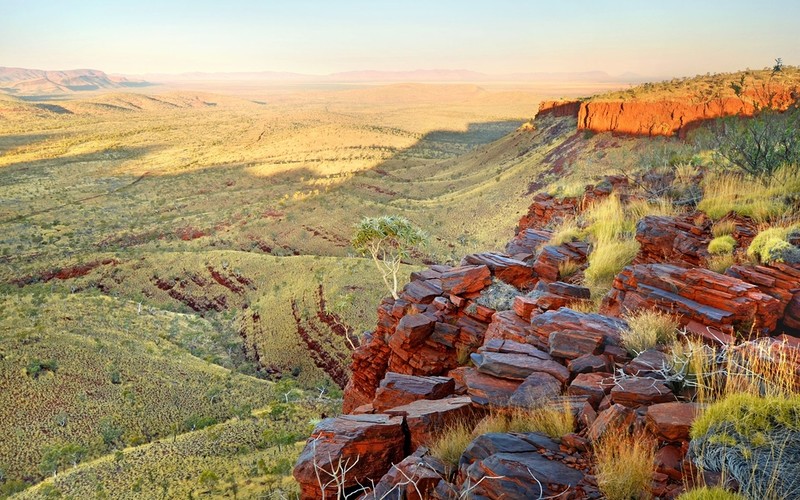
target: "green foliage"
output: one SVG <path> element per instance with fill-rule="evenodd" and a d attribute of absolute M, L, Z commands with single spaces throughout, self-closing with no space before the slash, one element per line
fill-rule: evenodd
<path fill-rule="evenodd" d="M 715 128 L 716 152 L 724 161 L 738 168 L 746 174 L 755 177 L 770 177 L 786 166 L 800 166 L 800 110 L 795 107 L 783 113 L 769 109 L 763 109 L 751 118 L 731 117 L 721 119 Z"/>
<path fill-rule="evenodd" d="M 779 397 L 764 397 L 743 393 L 730 395 L 708 406 L 705 410 L 693 423 L 691 433 L 693 439 L 705 436 L 716 429 L 730 425 L 735 432 L 745 439 L 759 441 L 763 439 L 765 433 L 778 427 L 800 431 L 800 396 Z"/>
<path fill-rule="evenodd" d="M 783 262 L 792 264 L 796 263 L 800 263 L 800 248 L 789 243 L 788 238 L 800 231 L 800 226 L 795 225 L 788 227 L 774 227 L 763 230 L 754 238 L 747 250 L 747 254 L 758 259 L 764 263 Z"/>
<path fill-rule="evenodd" d="M 517 288 L 500 280 L 495 278 L 490 286 L 482 290 L 475 302 L 480 305 L 487 307 L 496 311 L 500 311 L 511 310 L 515 297 L 523 294 Z"/>
<path fill-rule="evenodd" d="M 44 448 L 39 468 L 42 474 L 55 476 L 58 472 L 63 470 L 70 466 L 74 467 L 84 459 L 88 452 L 88 448 L 76 443 L 66 443 L 57 445 L 48 446 Z"/>
<path fill-rule="evenodd" d="M 419 248 L 427 239 L 425 233 L 404 217 L 387 215 L 378 217 L 364 217 L 356 227 L 356 231 L 351 243 L 355 249 L 363 254 L 370 254 L 389 292 L 397 300 L 398 280 L 398 275 L 402 261 L 410 256 L 410 252 Z M 391 285 L 388 278 L 392 280 Z"/>
<path fill-rule="evenodd" d="M 682 494 L 678 498 L 678 500 L 746 500 L 746 497 L 734 492 L 729 491 L 719 486 L 713 487 L 704 486 L 699 488 L 694 488 Z"/>
<path fill-rule="evenodd" d="M 725 235 L 723 236 L 718 236 L 710 241 L 708 247 L 708 252 L 713 255 L 728 255 L 732 254 L 737 243 L 733 237 L 729 235 Z"/>
<path fill-rule="evenodd" d="M 26 371 L 27 375 L 31 377 L 36 378 L 44 372 L 48 371 L 54 373 L 57 371 L 58 364 L 56 360 L 52 359 L 47 361 L 43 361 L 37 358 L 35 358 L 30 361 L 26 367 Z"/>

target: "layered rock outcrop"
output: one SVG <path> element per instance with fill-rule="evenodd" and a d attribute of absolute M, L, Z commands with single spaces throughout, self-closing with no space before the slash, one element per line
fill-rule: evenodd
<path fill-rule="evenodd" d="M 673 314 L 687 330 L 711 342 L 731 342 L 738 333 L 769 334 L 781 323 L 786 327 L 800 324 L 800 268 L 783 265 L 736 264 L 724 275 L 702 268 L 713 223 L 701 214 L 678 217 L 645 217 L 636 229 L 641 250 L 634 263 L 618 274 L 598 313 L 576 311 L 587 304 L 589 289 L 561 281 L 560 264 L 569 259 L 584 265 L 591 248 L 583 241 L 548 247 L 550 221 L 578 214 L 583 203 L 591 203 L 617 189 L 624 195 L 625 181 L 617 179 L 588 187 L 582 199 L 562 200 L 538 195 L 506 252 L 467 255 L 458 266 L 436 266 L 414 273 L 398 299 L 385 299 L 378 308 L 378 325 L 353 354 L 353 374 L 344 392 L 344 416 L 324 420 L 314 431 L 294 471 L 305 499 L 340 493 L 361 492 L 366 499 L 405 494 L 405 498 L 456 498 L 467 493 L 485 498 L 568 495 L 564 498 L 600 498 L 593 475 L 592 442 L 621 429 L 647 429 L 659 442 L 653 492 L 666 498 L 679 494 L 687 477 L 688 431 L 699 409 L 669 376 L 670 358 L 661 350 L 649 349 L 632 358 L 622 344 L 626 312 L 652 308 Z M 477 436 L 463 454 L 456 470 L 432 457 L 426 449 L 447 426 L 457 423 L 471 428 L 490 411 L 525 411 L 546 406 L 569 409 L 576 418 L 575 432 L 554 440 L 537 433 L 500 433 Z M 514 286 L 518 292 L 511 302 L 487 300 L 499 280 Z M 737 219 L 735 237 L 743 250 L 754 235 L 749 221 Z M 769 344 L 771 349 L 800 349 L 800 340 L 786 336 L 787 344 Z M 345 473 L 349 479 L 327 483 L 319 479 Z"/>
<path fill-rule="evenodd" d="M 690 130 L 705 121 L 733 115 L 752 116 L 757 108 L 772 107 L 779 110 L 785 110 L 796 101 L 792 89 L 781 88 L 767 94 L 752 93 L 743 98 L 731 97 L 714 99 L 702 102 L 692 102 L 691 97 L 680 100 L 589 100 L 581 103 L 577 119 L 579 130 L 588 130 L 596 132 L 613 132 L 644 136 L 683 136 Z"/>

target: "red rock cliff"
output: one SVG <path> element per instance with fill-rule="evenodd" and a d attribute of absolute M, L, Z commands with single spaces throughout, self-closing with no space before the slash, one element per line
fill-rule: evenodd
<path fill-rule="evenodd" d="M 609 131 L 626 134 L 652 136 L 669 136 L 677 134 L 683 136 L 688 130 L 704 121 L 732 115 L 752 116 L 757 106 L 764 107 L 769 105 L 767 95 L 748 95 L 742 99 L 735 97 L 731 97 L 700 102 L 693 102 L 689 96 L 684 100 L 639 101 L 587 101 L 580 103 L 578 114 L 578 129 L 600 132 Z M 783 111 L 796 101 L 797 97 L 791 89 L 783 89 L 775 93 L 773 100 L 773 107 Z"/>

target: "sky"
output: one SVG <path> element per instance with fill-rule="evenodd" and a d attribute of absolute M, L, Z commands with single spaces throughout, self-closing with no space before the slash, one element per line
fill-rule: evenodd
<path fill-rule="evenodd" d="M 800 0 L 672 0 L 656 2 L 645 0 L 488 0 L 484 1 L 418 0 L 347 0 L 258 0 L 0 0 L 0 66 L 52 69 L 92 68 L 119 74 L 278 71 L 318 74 L 357 70 L 467 69 L 491 74 L 602 71 L 616 76 L 628 72 L 646 76 L 682 76 L 770 66 L 780 56 L 786 64 L 800 65 Z"/>

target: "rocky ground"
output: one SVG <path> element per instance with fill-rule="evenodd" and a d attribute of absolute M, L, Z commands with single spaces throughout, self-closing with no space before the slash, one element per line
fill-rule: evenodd
<path fill-rule="evenodd" d="M 504 253 L 473 254 L 464 258 L 458 267 L 436 266 L 414 274 L 398 300 L 385 299 L 380 306 L 377 328 L 353 355 L 352 374 L 345 393 L 344 415 L 323 421 L 314 431 L 293 472 L 306 499 L 358 492 L 367 498 L 433 498 L 540 498 L 558 494 L 560 498 L 600 498 L 592 447 L 612 428 L 644 429 L 657 439 L 656 468 L 652 478 L 652 495 L 672 499 L 695 481 L 716 483 L 712 474 L 699 474 L 687 454 L 690 427 L 699 410 L 693 393 L 669 381 L 667 353 L 652 348 L 632 357 L 620 342 L 627 311 L 651 309 L 673 313 L 686 332 L 710 345 L 727 343 L 744 329 L 786 350 L 800 344 L 800 338 L 774 332 L 800 333 L 800 266 L 776 263 L 772 265 L 736 264 L 722 275 L 704 268 L 712 222 L 701 212 L 677 216 L 646 216 L 635 227 L 640 250 L 634 262 L 619 273 L 597 312 L 586 312 L 591 291 L 559 275 L 560 263 L 570 260 L 585 270 L 588 250 L 585 241 L 548 246 L 550 220 L 580 213 L 583 208 L 613 193 L 627 197 L 627 180 L 612 177 L 596 186 L 588 186 L 583 197 L 557 199 L 543 193 L 538 194 Z M 453 422 L 477 422 L 490 411 L 558 403 L 566 399 L 577 420 L 575 431 L 556 440 L 538 433 L 489 433 L 478 436 L 464 451 L 455 470 L 431 455 L 426 446 Z M 510 309 L 498 311 L 478 302 L 498 279 L 519 289 Z M 757 231 L 751 220 L 731 215 L 736 241 L 745 248 Z"/>

